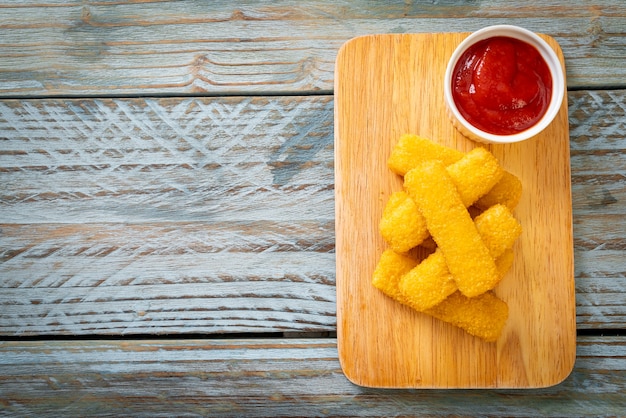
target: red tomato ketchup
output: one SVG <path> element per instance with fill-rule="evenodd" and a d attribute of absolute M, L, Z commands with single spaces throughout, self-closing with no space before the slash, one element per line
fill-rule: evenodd
<path fill-rule="evenodd" d="M 538 122 L 547 111 L 552 93 L 552 79 L 548 65 L 536 48 L 523 41 L 508 37 L 498 36 L 479 41 L 469 48 L 461 57 L 457 63 L 452 78 L 452 96 L 461 115 L 477 128 L 496 135 L 512 135 L 528 129 Z"/>

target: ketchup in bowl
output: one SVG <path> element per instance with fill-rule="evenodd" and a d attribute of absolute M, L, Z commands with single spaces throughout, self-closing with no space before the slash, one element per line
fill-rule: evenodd
<path fill-rule="evenodd" d="M 535 47 L 521 40 L 504 36 L 496 36 L 476 42 L 462 54 L 453 71 L 451 82 L 452 97 L 461 115 L 470 123 L 480 130 L 497 135 L 512 135 L 523 131 L 535 125 L 543 116 L 549 107 L 552 93 L 552 78 L 548 65 Z"/>

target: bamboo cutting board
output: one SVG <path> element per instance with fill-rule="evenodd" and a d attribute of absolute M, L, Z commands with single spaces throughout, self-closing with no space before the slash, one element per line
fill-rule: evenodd
<path fill-rule="evenodd" d="M 380 255 L 386 246 L 378 231 L 378 224 L 389 195 L 402 188 L 402 180 L 385 166 L 391 150 L 402 133 L 418 134 L 466 152 L 478 145 L 456 132 L 446 115 L 442 82 L 446 64 L 454 49 L 468 33 L 440 33 L 435 34 L 375 35 L 356 38 L 346 43 L 338 53 L 335 77 L 335 139 L 337 302 L 339 356 L 344 373 L 354 383 L 365 386 L 391 388 L 534 388 L 554 385 L 566 378 L 574 367 L 576 334 L 573 259 L 572 215 L 567 104 L 565 99 L 556 120 L 539 136 L 520 144 L 487 146 L 504 168 L 521 178 L 524 189 L 522 200 L 514 212 L 524 229 L 514 248 L 516 257 L 513 267 L 496 289 L 496 294 L 508 304 L 510 313 L 504 330 L 497 343 L 487 343 L 456 328 L 399 304 L 381 293 L 371 285 L 372 274 Z M 552 38 L 544 37 L 557 52 L 563 65 L 562 51 Z"/>

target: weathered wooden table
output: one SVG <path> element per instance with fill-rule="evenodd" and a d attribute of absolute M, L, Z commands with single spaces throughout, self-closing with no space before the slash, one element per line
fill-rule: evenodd
<path fill-rule="evenodd" d="M 626 414 L 626 5 L 616 0 L 519 2 L 507 0 L 420 2 L 287 1 L 283 2 L 53 1 L 2 2 L 0 12 L 0 415 L 36 416 L 135 415 L 156 416 L 388 416 L 392 415 L 617 416 Z M 562 384 L 542 390 L 382 390 L 357 387 L 344 378 L 337 358 L 335 286 L 333 136 L 333 70 L 337 50 L 348 38 L 373 33 L 470 31 L 496 23 L 512 23 L 554 36 L 566 56 L 571 147 L 578 342 L 575 369 Z"/>

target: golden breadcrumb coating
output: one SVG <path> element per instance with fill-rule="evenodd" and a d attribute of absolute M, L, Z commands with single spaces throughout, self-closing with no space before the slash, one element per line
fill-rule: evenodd
<path fill-rule="evenodd" d="M 440 303 L 451 294 L 458 290 L 457 284 L 448 269 L 445 258 L 440 250 L 437 250 L 403 276 L 399 283 L 399 289 L 408 305 L 419 311 L 423 311 L 432 307 Z"/>
<path fill-rule="evenodd" d="M 481 197 L 489 192 L 502 177 L 504 172 L 497 160 L 490 152 L 483 148 L 477 147 L 470 151 L 465 156 L 455 163 L 449 165 L 446 169 L 456 187 L 458 192 L 465 207 L 471 206 Z"/>
<path fill-rule="evenodd" d="M 444 256 L 450 272 L 453 276 L 459 289 L 464 295 L 471 297 L 479 295 L 493 288 L 498 281 L 499 277 L 495 263 L 477 230 L 453 183 L 441 162 L 437 161 L 428 161 L 411 170 L 406 174 L 404 183 L 406 191 L 417 204 L 420 211 L 426 220 L 427 227 Z"/>
<path fill-rule="evenodd" d="M 425 220 L 419 211 L 414 201 L 403 191 L 398 191 L 391 195 L 385 207 L 379 226 L 380 233 L 392 249 L 399 253 L 405 253 L 422 243 L 430 235 L 426 226 Z"/>
<path fill-rule="evenodd" d="M 455 292 L 438 305 L 426 311 L 427 314 L 461 328 L 470 334 L 478 337 L 488 342 L 493 342 L 498 339 L 505 325 L 508 315 L 508 307 L 506 303 L 497 297 L 491 292 L 487 292 L 477 297 L 469 298 L 459 292 Z"/>
<path fill-rule="evenodd" d="M 493 258 L 497 258 L 506 250 L 511 248 L 522 232 L 522 227 L 507 207 L 501 204 L 496 204 L 475 218 L 474 222 L 479 233 L 483 241 Z"/>
<path fill-rule="evenodd" d="M 404 253 L 421 244 L 430 234 L 426 226 L 425 220 L 415 204 L 405 192 L 397 192 L 392 194 L 385 208 L 379 227 L 381 234 L 387 243 L 397 252 Z M 446 169 L 457 189 L 465 207 L 472 205 L 480 197 L 487 193 L 502 176 L 503 171 L 495 157 L 483 148 L 476 148 L 466 154 L 458 161 L 450 165 Z"/>
<path fill-rule="evenodd" d="M 402 277 L 399 284 L 400 290 L 405 298 L 411 306 L 418 310 L 423 311 L 441 302 L 448 296 L 458 289 L 453 277 L 450 273 L 445 259 L 441 250 L 437 250 L 409 272 Z M 500 281 L 511 266 L 513 259 L 513 252 L 511 251 L 504 255 L 506 251 L 511 249 L 515 241 L 521 232 L 521 227 L 508 209 L 502 205 L 496 205 L 477 217 L 474 221 L 481 238 L 485 244 L 495 262 Z"/>
<path fill-rule="evenodd" d="M 399 175 L 404 176 L 408 171 L 424 161 L 435 160 L 440 160 L 446 166 L 451 164 L 461 159 L 464 155 L 461 151 L 438 144 L 428 139 L 412 134 L 403 134 L 393 149 L 388 162 L 388 167 L 395 173 Z"/>
<path fill-rule="evenodd" d="M 522 192 L 522 183 L 516 176 L 509 172 L 505 171 L 499 182 L 495 184 L 493 188 L 486 194 L 477 200 L 474 206 L 484 210 L 496 204 L 502 204 L 506 206 L 511 210 L 514 210 L 521 198 Z"/>
<path fill-rule="evenodd" d="M 443 321 L 447 322 L 464 330 L 470 334 L 490 342 L 497 340 L 508 316 L 508 307 L 504 302 L 494 296 L 491 291 L 474 298 L 468 298 L 456 291 L 439 304 L 425 311 L 425 313 Z M 409 301 L 405 300 L 398 287 L 399 278 L 412 269 L 416 261 L 410 257 L 396 253 L 389 249 L 383 252 L 375 271 L 373 285 L 384 293 L 398 302 L 415 308 Z"/>
<path fill-rule="evenodd" d="M 417 260 L 405 255 L 399 254 L 390 249 L 386 249 L 382 254 L 374 271 L 372 284 L 377 288 L 387 295 L 402 303 L 406 303 L 399 289 L 398 284 L 402 276 L 417 265 Z"/>

